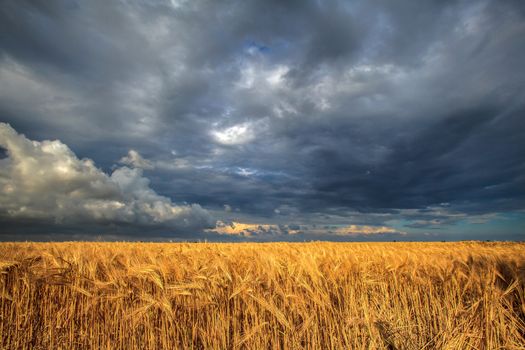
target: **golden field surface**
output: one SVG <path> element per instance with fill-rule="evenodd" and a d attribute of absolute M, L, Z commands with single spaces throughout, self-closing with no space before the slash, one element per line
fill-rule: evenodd
<path fill-rule="evenodd" d="M 324 243 L 73 243 L 0 243 L 0 349 L 13 349 L 525 349 L 525 243 Z"/>

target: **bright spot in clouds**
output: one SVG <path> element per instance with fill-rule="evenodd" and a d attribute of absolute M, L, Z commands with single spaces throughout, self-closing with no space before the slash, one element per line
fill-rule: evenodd
<path fill-rule="evenodd" d="M 222 144 L 227 145 L 239 145 L 247 143 L 255 139 L 255 132 L 251 123 L 246 122 L 239 124 L 224 129 L 212 131 L 212 134 L 216 141 Z"/>
<path fill-rule="evenodd" d="M 279 85 L 282 81 L 284 76 L 289 70 L 289 68 L 285 66 L 279 66 L 274 69 L 269 71 L 265 80 L 273 86 L 275 86 Z"/>

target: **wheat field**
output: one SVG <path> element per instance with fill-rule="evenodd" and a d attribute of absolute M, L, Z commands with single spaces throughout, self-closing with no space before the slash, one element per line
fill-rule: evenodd
<path fill-rule="evenodd" d="M 0 332 L 2 349 L 525 349 L 525 244 L 464 242 L 458 243 L 236 243 L 29 243 L 0 243 L 1 294 L 0 299 Z"/>

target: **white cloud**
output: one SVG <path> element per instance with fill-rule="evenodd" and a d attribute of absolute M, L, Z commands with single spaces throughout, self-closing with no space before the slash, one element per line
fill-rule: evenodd
<path fill-rule="evenodd" d="M 278 89 L 282 87 L 284 81 L 284 77 L 290 70 L 288 66 L 284 65 L 269 66 L 261 62 L 256 62 L 248 61 L 250 62 L 245 62 L 241 68 L 239 80 L 236 82 L 236 86 L 241 89 L 251 89 L 256 88 L 259 92 L 261 88 L 263 89 L 270 89 L 268 90 Z"/>
<path fill-rule="evenodd" d="M 153 169 L 154 167 L 153 163 L 150 161 L 144 158 L 136 151 L 131 149 L 130 151 L 129 149 L 128 155 L 120 159 L 119 162 L 123 164 L 131 166 L 135 168 L 148 169 Z"/>
<path fill-rule="evenodd" d="M 255 138 L 255 131 L 254 131 L 251 123 L 241 123 L 225 129 L 213 131 L 212 134 L 217 141 L 222 144 L 227 145 L 238 145 L 247 143 L 251 141 Z"/>
<path fill-rule="evenodd" d="M 270 85 L 275 87 L 280 85 L 283 81 L 283 77 L 289 72 L 289 68 L 286 66 L 280 65 L 275 68 L 269 71 L 266 76 L 266 80 Z"/>
<path fill-rule="evenodd" d="M 32 141 L 17 132 L 7 124 L 0 122 L 0 146 L 7 150 L 8 157 L 0 160 L 0 187 L 2 194 L 0 198 L 0 215 L 12 219 L 41 219 L 72 223 L 86 222 L 105 223 L 122 223 L 151 225 L 162 224 L 174 229 L 185 229 L 200 230 L 214 226 L 214 222 L 208 212 L 198 205 L 175 205 L 169 198 L 159 195 L 149 187 L 149 180 L 143 176 L 141 168 L 118 167 L 110 176 L 97 168 L 91 159 L 79 159 L 67 146 L 58 140 Z M 147 163 L 137 152 L 135 159 L 131 154 L 130 163 L 134 165 L 141 159 Z"/>
<path fill-rule="evenodd" d="M 238 168 L 236 172 L 237 174 L 242 176 L 249 177 L 256 174 L 258 172 L 252 169 L 239 167 Z"/>

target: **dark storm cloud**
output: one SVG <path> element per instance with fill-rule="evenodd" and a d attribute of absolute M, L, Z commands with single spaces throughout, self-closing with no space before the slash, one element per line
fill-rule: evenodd
<path fill-rule="evenodd" d="M 444 202 L 455 202 L 474 201 L 478 209 L 490 211 L 495 209 L 496 201 L 501 200 L 505 204 L 515 203 L 517 209 L 523 206 L 524 187 L 523 178 L 524 164 L 520 159 L 525 150 L 523 143 L 520 139 L 524 125 L 522 109 L 507 115 L 499 115 L 498 109 L 488 108 L 477 109 L 461 111 L 430 124 L 418 133 L 409 136 L 391 146 L 388 157 L 377 164 L 353 158 L 350 152 L 334 147 L 319 150 L 312 155 L 312 163 L 319 162 L 319 167 L 315 168 L 315 186 L 321 195 L 347 206 L 366 209 L 371 208 L 416 208 Z M 342 136 L 334 132 L 334 140 Z"/>
<path fill-rule="evenodd" d="M 108 174 L 122 158 L 127 165 L 147 164 L 143 172 L 157 192 L 177 203 L 198 203 L 221 218 L 280 224 L 340 224 L 383 225 L 404 219 L 411 228 L 460 223 L 464 218 L 525 209 L 524 69 L 525 6 L 519 1 L 266 1 L 173 1 L 149 2 L 5 1 L 0 8 L 0 119 L 33 140 L 60 139 L 80 157 L 91 158 Z M 131 230 L 118 228 L 116 235 Z"/>

